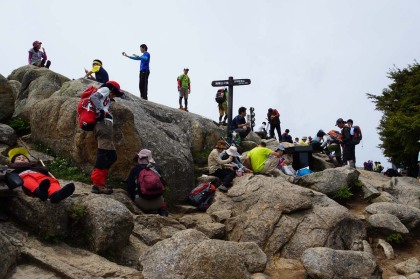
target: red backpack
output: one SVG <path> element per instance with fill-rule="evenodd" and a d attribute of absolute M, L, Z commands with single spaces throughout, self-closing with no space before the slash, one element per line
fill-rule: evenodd
<path fill-rule="evenodd" d="M 152 167 L 147 167 L 147 168 L 140 171 L 138 175 L 137 182 L 139 194 L 139 196 L 144 197 L 153 197 L 158 196 L 163 194 L 165 189 L 164 185 L 162 182 L 160 174 Z"/>
<path fill-rule="evenodd" d="M 93 86 L 90 86 L 83 92 L 80 99 L 77 107 L 79 127 L 84 130 L 87 131 L 91 131 L 93 130 L 96 123 L 96 110 L 93 104 L 90 99 L 90 96 L 97 91 L 97 88 Z"/>
<path fill-rule="evenodd" d="M 333 130 L 332 130 L 327 133 L 331 138 L 331 141 L 332 143 L 337 142 L 340 140 L 342 140 L 342 135 L 339 131 Z"/>

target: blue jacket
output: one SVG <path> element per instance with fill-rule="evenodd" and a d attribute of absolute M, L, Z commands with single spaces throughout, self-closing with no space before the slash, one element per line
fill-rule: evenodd
<path fill-rule="evenodd" d="M 148 52 L 144 52 L 143 55 L 138 57 L 134 56 L 129 56 L 130 59 L 135 60 L 140 60 L 140 71 L 143 71 L 150 70 L 149 66 L 150 62 L 150 54 Z"/>

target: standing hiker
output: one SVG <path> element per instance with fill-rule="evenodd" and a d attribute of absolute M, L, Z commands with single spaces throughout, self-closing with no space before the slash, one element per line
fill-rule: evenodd
<path fill-rule="evenodd" d="M 270 138 L 275 138 L 274 130 L 277 130 L 278 140 L 281 141 L 281 133 L 280 120 L 280 116 L 279 112 L 275 109 L 269 108 L 267 114 L 267 118 L 269 122 L 270 126 L 270 135 L 269 133 Z"/>
<path fill-rule="evenodd" d="M 179 94 L 179 108 L 183 110 L 188 111 L 188 97 L 191 91 L 191 86 L 190 88 L 191 81 L 188 75 L 189 70 L 188 68 L 184 68 L 183 72 L 184 73 L 177 77 L 178 90 Z M 185 109 L 182 105 L 182 100 L 184 97 Z"/>
<path fill-rule="evenodd" d="M 97 155 L 94 169 L 91 174 L 91 179 L 93 183 L 92 193 L 101 194 L 110 194 L 113 192 L 112 188 L 105 185 L 109 170 L 113 163 L 118 159 L 113 141 L 113 118 L 109 110 L 111 100 L 116 97 L 122 97 L 123 93 L 120 89 L 120 85 L 114 81 L 108 81 L 101 86 L 96 92 L 91 95 L 91 100 L 95 108 L 97 117 L 97 121 L 94 128 L 94 134 L 98 144 Z"/>
<path fill-rule="evenodd" d="M 124 52 L 123 51 L 122 55 L 129 58 L 133 60 L 141 60 L 140 65 L 139 84 L 139 89 L 141 98 L 145 100 L 148 100 L 148 79 L 150 74 L 150 70 L 149 66 L 150 62 L 150 55 L 148 51 L 147 53 L 148 48 L 146 44 L 141 44 L 140 46 L 140 50 L 142 54 L 141 56 L 137 55 L 138 54 L 133 54 L 133 56 L 129 56 Z"/>

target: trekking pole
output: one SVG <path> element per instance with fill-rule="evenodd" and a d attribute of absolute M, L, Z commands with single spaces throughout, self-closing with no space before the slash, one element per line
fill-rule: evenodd
<path fill-rule="evenodd" d="M 20 143 L 28 150 L 29 155 L 35 159 L 36 160 L 40 162 L 42 166 L 46 168 L 46 166 L 42 160 L 36 157 L 31 153 L 29 148 L 28 147 L 20 137 L 19 139 Z M 48 171 L 48 175 L 53 178 L 56 179 L 56 178 L 52 173 Z"/>

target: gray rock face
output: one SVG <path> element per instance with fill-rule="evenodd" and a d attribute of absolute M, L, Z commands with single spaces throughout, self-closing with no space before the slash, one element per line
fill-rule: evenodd
<path fill-rule="evenodd" d="M 267 259 L 265 255 L 255 243 L 242 243 L 228 242 L 217 240 L 210 240 L 202 233 L 192 229 L 188 229 L 177 233 L 171 238 L 161 241 L 156 244 L 139 259 L 142 266 L 142 273 L 145 278 L 167 279 L 196 278 L 210 279 L 219 278 L 229 278 L 236 279 L 251 278 L 252 273 L 258 273 L 264 271 Z"/>
<path fill-rule="evenodd" d="M 413 257 L 415 258 L 411 258 L 403 262 L 399 263 L 394 266 L 396 271 L 400 274 L 406 275 L 410 275 L 410 274 L 419 272 L 420 274 L 420 262 L 417 258 Z"/>
<path fill-rule="evenodd" d="M 347 251 L 337 250 L 321 247 L 313 248 L 305 250 L 301 258 L 303 264 L 309 275 L 315 278 L 325 279 L 342 278 L 360 278 L 367 277 L 374 272 L 376 265 L 375 255 L 369 253 L 356 251 Z"/>
<path fill-rule="evenodd" d="M 69 201 L 65 200 L 57 204 L 52 204 L 48 201 L 44 202 L 37 198 L 30 197 L 23 193 L 21 189 L 15 189 L 14 191 L 17 195 L 15 198 L 9 199 L 6 204 L 8 209 L 14 217 L 47 238 L 54 237 L 63 237 L 67 232 L 68 226 L 68 213 L 66 209 L 69 205 Z"/>
<path fill-rule="evenodd" d="M 350 214 L 348 210 L 322 194 L 289 183 L 280 177 L 276 178 L 271 177 L 246 175 L 235 179 L 234 185 L 227 194 L 216 192 L 215 201 L 207 211 L 210 215 L 214 216 L 221 212 L 231 211 L 231 215 L 224 214 L 227 236 L 227 240 L 242 242 L 256 242 L 270 258 L 273 254 L 278 257 L 295 259 L 299 259 L 305 249 L 312 247 L 325 246 L 337 249 L 350 249 L 353 241 L 363 239 L 366 233 L 363 223 Z"/>
<path fill-rule="evenodd" d="M 133 218 L 129 210 L 122 204 L 116 200 L 105 198 L 99 196 L 97 197 L 90 197 L 84 200 L 81 204 L 86 206 L 86 214 L 83 220 L 84 225 L 91 238 L 91 249 L 95 252 L 101 253 L 110 250 L 120 250 L 127 244 L 134 226 Z"/>
<path fill-rule="evenodd" d="M 16 133 L 13 128 L 10 127 L 10 126 L 3 124 L 0 123 L 0 143 L 2 143 L 6 144 L 10 146 L 14 146 L 15 145 L 17 141 L 17 137 Z"/>
<path fill-rule="evenodd" d="M 354 169 L 350 169 L 347 167 L 339 167 L 341 168 L 327 169 L 321 172 L 318 172 L 303 176 L 298 180 L 297 184 L 325 194 L 331 196 L 333 195 L 344 186 L 351 184 L 351 182 L 358 180 L 359 172 Z"/>
<path fill-rule="evenodd" d="M 14 103 L 13 90 L 11 86 L 9 84 L 6 78 L 0 74 L 0 121 L 4 121 L 11 118 L 13 114 L 14 110 Z"/>
<path fill-rule="evenodd" d="M 381 202 L 372 204 L 365 208 L 365 211 L 371 214 L 384 213 L 395 215 L 409 230 L 418 227 L 420 224 L 420 209 L 413 207 L 405 205 L 393 203 Z"/>
<path fill-rule="evenodd" d="M 143 147 L 152 150 L 154 159 L 162 170 L 162 174 L 170 188 L 169 196 L 172 201 L 183 201 L 194 185 L 193 154 L 212 148 L 220 137 L 224 135 L 223 129 L 218 127 L 210 120 L 192 113 L 188 113 L 144 100 L 130 94 L 126 93 L 125 99 L 116 98 L 116 102 L 112 103 L 110 109 L 114 117 L 114 143 L 117 151 L 118 161 L 111 167 L 110 176 L 116 178 L 126 180 L 133 158 Z M 79 98 L 84 89 L 91 85 L 98 86 L 96 82 L 84 80 L 74 80 L 63 84 L 59 82 L 54 94 L 48 92 L 41 96 L 37 95 L 41 88 L 49 87 L 52 77 L 43 72 L 32 73 L 33 69 L 25 69 L 29 71 L 25 76 L 26 79 L 33 78 L 28 89 L 22 89 L 28 96 L 26 105 L 33 104 L 32 99 L 38 102 L 29 110 L 32 130 L 32 138 L 48 146 L 56 152 L 73 159 L 85 172 L 90 172 L 94 167 L 97 145 L 92 132 L 84 132 L 78 127 L 76 109 Z M 19 73 L 12 76 L 20 77 Z M 22 88 L 26 87 L 22 81 Z"/>
<path fill-rule="evenodd" d="M 33 105 L 39 101 L 49 98 L 54 92 L 61 88 L 64 82 L 68 81 L 69 79 L 63 76 L 45 68 L 39 68 L 31 65 L 27 65 L 15 70 L 8 76 L 8 80 L 15 80 L 21 83 L 20 89 L 15 102 L 15 111 L 13 115 L 15 117 L 20 117 L 26 120 L 30 120 L 30 116 Z"/>
<path fill-rule="evenodd" d="M 168 218 L 157 215 L 147 214 L 149 215 L 140 215 L 135 217 L 135 224 L 133 232 L 134 235 L 147 245 L 151 246 L 160 241 L 172 237 L 176 233 L 182 230 L 187 229 L 177 221 L 171 218 Z"/>
<path fill-rule="evenodd" d="M 7 235 L 6 235 L 0 231 L 0 253 L 1 257 L 0 266 L 0 278 L 6 278 L 6 274 L 16 265 L 18 256 L 18 250 L 16 246 L 8 239 Z"/>
<path fill-rule="evenodd" d="M 385 232 L 396 232 L 405 234 L 409 233 L 409 231 L 400 221 L 397 217 L 391 214 L 383 213 L 381 214 L 374 214 L 368 217 L 368 221 L 371 226 L 373 227 L 381 230 L 385 230 Z"/>
<path fill-rule="evenodd" d="M 388 186 L 384 190 L 386 191 L 396 198 L 396 200 L 398 203 L 414 207 L 420 209 L 420 188 L 417 179 L 410 177 L 392 177 L 392 178 Z"/>

